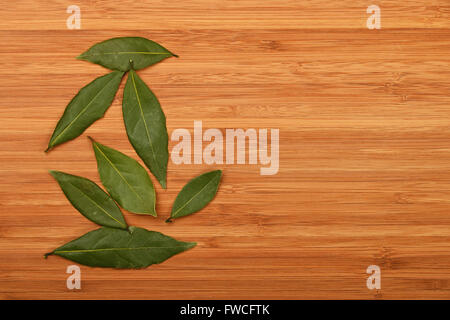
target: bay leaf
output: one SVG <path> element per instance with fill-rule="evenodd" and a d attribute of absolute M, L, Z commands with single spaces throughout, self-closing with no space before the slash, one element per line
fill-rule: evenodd
<path fill-rule="evenodd" d="M 200 210 L 208 204 L 214 197 L 217 192 L 220 182 L 222 171 L 220 170 L 216 170 L 201 175 L 191 180 L 185 185 L 177 196 L 173 205 L 170 217 L 165 222 L 171 222 L 171 220 L 177 218 L 192 214 Z"/>
<path fill-rule="evenodd" d="M 123 101 L 123 116 L 128 137 L 136 152 L 157 179 L 163 188 L 166 188 L 166 180 L 168 157 L 168 136 L 165 116 L 156 97 L 134 70 L 130 70 L 124 90 Z"/>
<path fill-rule="evenodd" d="M 91 124 L 102 117 L 112 102 L 117 91 L 124 73 L 119 71 L 114 71 L 106 75 L 99 77 L 81 89 L 77 94 L 70 102 L 67 106 L 62 116 L 56 126 L 49 142 L 46 152 L 58 145 L 75 138 L 82 134 Z"/>
<path fill-rule="evenodd" d="M 179 57 L 162 46 L 155 42 L 145 38 L 139 37 L 120 37 L 118 38 L 114 38 L 95 44 L 88 50 L 77 57 L 77 59 L 89 61 L 103 66 L 110 69 L 122 71 L 127 71 L 131 69 L 130 60 L 133 61 L 133 69 L 138 70 L 157 63 L 171 56 Z"/>
<path fill-rule="evenodd" d="M 98 171 L 103 184 L 113 199 L 117 201 L 121 207 L 136 214 L 148 214 L 153 216 L 157 215 L 155 209 L 155 190 L 152 182 L 147 172 L 137 161 L 118 151 L 103 145 L 90 138 L 92 142 L 97 162 Z"/>
<path fill-rule="evenodd" d="M 45 255 L 45 257 L 52 255 L 57 255 L 75 262 L 85 265 L 95 267 L 124 268 L 133 268 L 135 269 L 148 267 L 149 265 L 161 263 L 174 255 L 182 252 L 194 247 L 197 243 L 178 241 L 161 233 L 132 226 L 125 230 L 105 227 L 92 231 L 64 245 Z"/>
<path fill-rule="evenodd" d="M 50 173 L 56 180 L 60 186 L 63 192 L 74 207 L 84 216 L 91 221 L 100 225 L 116 228 L 127 229 L 127 225 L 124 219 L 122 212 L 112 198 L 91 180 L 78 176 L 73 175 L 58 171 L 50 171 Z"/>

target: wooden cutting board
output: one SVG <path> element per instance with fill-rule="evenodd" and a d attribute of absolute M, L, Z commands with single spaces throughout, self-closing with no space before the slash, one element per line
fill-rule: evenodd
<path fill-rule="evenodd" d="M 193 1 L 19 1 L 7 2 L 0 12 L 0 73 L 0 299 L 92 299 L 96 298 L 170 299 L 433 298 L 450 298 L 450 5 L 447 0 L 381 1 L 291 0 L 243 1 L 197 0 Z M 81 267 L 81 290 L 68 290 L 66 268 L 74 263 L 55 256 L 44 259 L 43 254 L 97 227 L 71 206 L 47 171 L 53 169 L 81 175 L 100 183 L 93 154 L 87 135 L 138 159 L 127 139 L 121 115 L 121 90 L 103 119 L 95 123 L 82 136 L 47 153 L 43 153 L 55 125 L 68 102 L 81 87 L 108 70 L 74 58 L 98 41 L 118 36 L 141 36 L 157 41 L 180 56 L 138 72 L 158 97 L 166 114 L 169 134 L 181 127 L 193 132 L 194 120 L 202 121 L 203 129 L 216 128 L 225 133 L 227 128 L 279 129 L 279 171 L 276 175 L 260 176 L 260 164 L 175 164 L 169 160 L 168 190 L 157 189 L 159 218 L 125 214 L 129 224 L 156 230 L 185 241 L 198 241 L 198 247 L 145 270 L 118 270 Z M 212 169 L 223 169 L 224 177 L 217 198 L 201 212 L 170 224 L 163 223 L 179 190 L 192 177 Z M 374 4 L 381 8 L 381 30 L 367 29 L 367 6 Z M 381 289 L 369 290 L 366 285 L 368 265 L 378 265 L 381 270 Z M 74 4 L 81 8 L 81 30 L 66 27 L 67 7 Z"/>

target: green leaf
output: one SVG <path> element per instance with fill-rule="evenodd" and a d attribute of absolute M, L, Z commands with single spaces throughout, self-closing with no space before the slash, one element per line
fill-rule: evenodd
<path fill-rule="evenodd" d="M 89 232 L 81 237 L 66 244 L 45 255 L 45 257 L 54 254 L 81 264 L 94 267 L 127 268 L 144 268 L 150 265 L 161 263 L 174 255 L 194 247 L 197 243 L 178 241 L 161 233 L 131 226 L 128 231 L 105 227 Z"/>
<path fill-rule="evenodd" d="M 174 202 L 170 218 L 165 221 L 170 223 L 172 219 L 182 217 L 196 212 L 206 206 L 214 197 L 217 192 L 222 172 L 221 170 L 216 170 L 201 175 L 193 179 L 186 184 L 180 192 Z"/>
<path fill-rule="evenodd" d="M 99 174 L 103 184 L 113 198 L 125 209 L 134 213 L 141 214 L 148 214 L 156 217 L 155 204 L 155 192 L 153 184 L 146 170 L 135 160 L 118 151 L 96 142 L 91 138 L 96 157 Z"/>
<path fill-rule="evenodd" d="M 50 174 L 56 179 L 65 195 L 71 203 L 80 213 L 93 222 L 103 226 L 125 229 L 128 227 L 119 208 L 111 197 L 92 181 L 85 178 L 57 171 L 50 171 Z"/>
<path fill-rule="evenodd" d="M 166 180 L 168 156 L 168 135 L 166 127 L 166 119 L 164 114 L 156 97 L 143 81 L 137 75 L 134 70 L 130 70 L 124 90 L 123 101 L 123 116 L 128 137 L 130 141 L 137 153 L 159 182 L 163 188 L 166 188 Z"/>
<path fill-rule="evenodd" d="M 61 118 L 57 124 L 49 143 L 46 152 L 58 145 L 75 138 L 82 134 L 91 124 L 102 117 L 112 102 L 117 91 L 124 73 L 117 70 L 106 75 L 99 77 L 81 89 L 75 97 L 70 102 L 67 106 Z"/>
<path fill-rule="evenodd" d="M 130 68 L 130 60 L 133 61 L 133 69 L 138 70 L 157 63 L 169 57 L 173 56 L 178 57 L 157 43 L 142 37 L 122 37 L 118 38 L 113 38 L 96 44 L 76 58 L 79 59 L 89 61 L 103 66 L 110 69 L 124 71 L 128 71 Z"/>

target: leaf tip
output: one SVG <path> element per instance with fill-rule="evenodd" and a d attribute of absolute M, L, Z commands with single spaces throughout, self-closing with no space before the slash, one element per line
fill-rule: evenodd
<path fill-rule="evenodd" d="M 150 206 L 143 210 L 141 211 L 143 212 L 131 211 L 138 214 L 149 215 L 155 217 L 157 217 L 157 213 L 155 207 L 156 203 L 154 203 L 153 206 Z"/>
<path fill-rule="evenodd" d="M 154 208 L 149 210 L 144 210 L 144 211 L 140 213 L 138 212 L 133 212 L 138 214 L 146 215 L 154 217 L 157 217 L 157 213 L 155 209 Z M 130 211 L 132 212 L 134 211 Z"/>
<path fill-rule="evenodd" d="M 195 242 L 186 242 L 186 247 L 189 249 L 194 247 L 198 244 Z"/>
<path fill-rule="evenodd" d="M 221 170 L 213 170 L 215 171 L 211 171 L 210 173 L 219 179 L 222 177 L 223 173 L 223 171 Z"/>
<path fill-rule="evenodd" d="M 49 255 L 53 255 L 54 253 L 54 251 L 47 253 L 44 254 L 44 258 L 47 259 Z"/>
<path fill-rule="evenodd" d="M 47 153 L 53 148 L 50 146 L 48 146 L 46 150 L 43 152 Z"/>

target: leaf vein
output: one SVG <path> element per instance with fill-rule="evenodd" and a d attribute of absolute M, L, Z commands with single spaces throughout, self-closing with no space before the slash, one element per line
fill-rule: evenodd
<path fill-rule="evenodd" d="M 112 162 L 103 152 L 96 144 L 94 144 L 96 148 L 100 151 L 103 156 L 113 168 L 125 182 L 130 189 L 131 190 L 132 190 L 141 201 L 144 202 L 144 201 L 142 198 L 128 182 L 123 176 L 118 169 Z"/>
<path fill-rule="evenodd" d="M 154 249 L 160 248 L 164 249 L 171 248 L 185 247 L 182 245 L 178 245 L 180 246 L 151 246 L 147 247 L 123 248 L 120 247 L 116 248 L 110 248 L 92 249 L 88 249 L 70 250 L 66 250 L 54 251 L 54 253 L 89 253 L 94 252 L 109 251 L 113 251 L 118 250 L 116 251 L 125 250 L 133 250 Z"/>
<path fill-rule="evenodd" d="M 126 227 L 126 225 L 125 225 L 121 222 L 115 218 L 110 214 L 102 207 L 93 199 L 87 195 L 87 194 L 83 192 L 83 190 L 79 188 L 70 182 L 69 183 L 77 189 L 87 198 L 93 203 L 107 215 L 112 219 L 124 227 Z"/>
<path fill-rule="evenodd" d="M 140 110 L 141 115 L 146 131 L 147 138 L 149 142 L 152 152 L 152 156 L 157 167 L 159 172 L 161 172 L 157 161 L 155 156 L 155 152 L 153 147 L 153 143 L 149 133 L 148 126 L 145 119 L 142 107 L 135 82 L 133 73 L 130 73 L 132 77 L 132 80 L 134 89 L 138 102 L 138 103 Z"/>
<path fill-rule="evenodd" d="M 210 183 L 214 181 L 214 179 L 211 179 L 207 184 L 188 201 L 175 212 L 172 217 L 175 217 L 177 213 L 190 203 L 193 199 L 199 195 Z"/>
<path fill-rule="evenodd" d="M 62 132 L 56 136 L 54 140 L 52 145 L 56 144 L 55 143 L 61 136 L 63 134 L 68 130 L 81 115 L 85 113 L 85 112 L 88 108 L 93 102 L 103 91 L 114 79 L 113 77 L 112 79 L 108 81 L 105 85 L 91 100 L 78 114 L 74 119 L 72 119 L 68 125 L 66 125 Z"/>
<path fill-rule="evenodd" d="M 102 55 L 127 54 L 135 54 L 154 55 L 171 55 L 170 53 L 156 52 L 142 52 L 134 51 L 136 52 L 130 51 L 120 51 L 118 52 L 104 52 L 100 53 L 82 54 L 80 57 L 97 56 Z"/>

